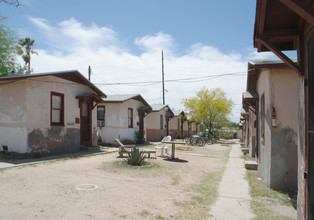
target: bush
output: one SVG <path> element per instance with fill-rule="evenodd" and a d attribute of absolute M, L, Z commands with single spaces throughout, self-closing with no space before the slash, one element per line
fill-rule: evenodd
<path fill-rule="evenodd" d="M 226 131 L 219 130 L 221 131 L 217 131 L 216 135 L 217 139 L 233 139 L 234 137 L 234 132 Z"/>
<path fill-rule="evenodd" d="M 129 152 L 128 158 L 125 160 L 127 164 L 134 166 L 141 166 L 145 164 L 146 163 L 145 159 L 146 157 L 143 152 L 140 152 L 138 148 L 134 148 L 131 152 L 130 154 Z"/>
<path fill-rule="evenodd" d="M 125 145 L 134 145 L 134 141 L 130 139 L 126 139 L 128 138 L 125 139 L 121 142 Z"/>
<path fill-rule="evenodd" d="M 142 130 L 137 131 L 139 132 L 135 132 L 136 134 L 136 143 L 139 144 L 144 144 L 145 142 L 145 137 L 144 136 L 145 132 Z"/>

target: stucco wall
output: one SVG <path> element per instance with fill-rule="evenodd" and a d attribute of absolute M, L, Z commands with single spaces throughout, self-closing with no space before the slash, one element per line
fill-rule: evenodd
<path fill-rule="evenodd" d="M 297 190 L 297 133 L 298 91 L 298 74 L 288 69 L 284 69 L 276 70 L 272 70 L 274 98 L 273 102 L 276 110 L 277 118 L 277 128 L 272 130 L 272 148 L 271 155 L 272 153 L 271 170 L 271 187 L 280 189 Z"/>
<path fill-rule="evenodd" d="M 142 102 L 132 99 L 122 103 L 111 103 L 99 104 L 99 106 L 105 106 L 105 127 L 98 127 L 98 133 L 99 137 L 102 142 L 107 143 L 116 144 L 115 139 L 119 139 L 122 141 L 126 139 L 132 140 L 134 143 L 136 140 L 136 133 L 139 129 L 139 117 L 137 109 L 142 106 L 144 106 Z M 128 108 L 133 108 L 133 128 L 128 128 Z M 144 119 L 144 132 L 147 124 L 147 119 L 148 115 Z M 147 134 L 145 133 L 145 139 Z"/>
<path fill-rule="evenodd" d="M 259 108 L 258 112 L 260 121 L 258 127 L 259 125 L 259 140 L 257 140 L 259 143 L 259 148 L 260 152 L 259 153 L 258 170 L 261 175 L 268 186 L 270 186 L 271 160 L 271 126 L 270 122 L 271 118 L 271 112 L 273 104 L 273 100 L 272 96 L 273 92 L 273 88 L 271 76 L 271 71 L 268 69 L 262 71 L 258 79 L 257 84 L 257 91 L 259 95 Z M 264 131 L 261 130 L 262 124 L 261 110 L 262 104 L 261 105 L 263 95 L 264 95 L 265 111 L 265 124 Z M 261 137 L 262 139 L 264 133 L 264 141 L 261 141 Z"/>
<path fill-rule="evenodd" d="M 7 106 L 17 111 L 22 108 L 21 114 L 24 122 L 14 132 L 20 133 L 13 139 L 8 136 L 1 138 L 1 142 L 9 142 L 8 146 L 10 151 L 21 153 L 57 153 L 77 151 L 80 147 L 80 124 L 75 122 L 75 118 L 80 118 L 80 110 L 76 96 L 87 92 L 93 92 L 86 86 L 82 85 L 66 80 L 51 76 L 45 76 L 43 77 L 31 78 L 19 81 L 15 84 L 10 84 L 15 91 L 11 92 L 5 86 L 0 86 L 0 90 L 5 90 L 6 94 L 10 94 L 9 98 L 12 102 Z M 51 96 L 51 92 L 56 92 L 64 94 L 64 126 L 51 126 L 50 120 Z M 92 112 L 92 144 L 97 146 L 96 119 L 96 112 L 94 108 Z M 1 131 L 6 131 L 1 133 L 8 133 L 9 126 L 1 125 Z M 1 107 L 5 100 L 1 99 Z M 14 116 L 14 110 L 9 115 Z"/>
<path fill-rule="evenodd" d="M 259 164 L 258 169 L 267 185 L 273 188 L 285 190 L 297 190 L 297 150 L 296 146 L 297 136 L 297 104 L 298 100 L 297 95 L 297 74 L 288 69 L 269 69 L 262 71 L 257 83 L 257 90 L 259 94 L 259 139 L 260 152 L 259 157 Z M 262 95 L 264 95 L 265 105 L 265 125 L 264 132 L 261 128 L 263 122 L 261 117 Z M 273 107 L 275 108 L 277 117 L 277 128 L 272 128 L 272 111 Z M 263 139 L 263 133 L 264 135 L 264 142 Z"/>
<path fill-rule="evenodd" d="M 26 85 L 24 81 L 11 82 L 13 83 L 0 84 L 0 98 L 1 102 L 0 107 L 0 151 L 2 151 L 4 146 L 8 147 L 8 151 L 12 151 L 20 153 L 26 152 L 27 148 L 27 139 L 26 116 Z"/>
<path fill-rule="evenodd" d="M 160 141 L 165 135 L 166 137 L 166 122 L 165 115 L 166 113 L 165 108 L 164 108 L 157 112 L 152 112 L 146 116 L 147 122 L 146 120 L 147 125 L 146 129 L 147 139 L 149 141 Z M 163 121 L 163 129 L 160 129 L 160 115 L 162 115 Z"/>
<path fill-rule="evenodd" d="M 255 157 L 256 149 L 255 150 L 256 144 L 256 128 L 254 127 L 254 123 L 256 119 L 256 114 L 251 111 L 249 111 L 248 129 L 249 136 L 248 137 L 248 145 L 247 145 L 249 149 L 249 154 L 251 157 Z"/>

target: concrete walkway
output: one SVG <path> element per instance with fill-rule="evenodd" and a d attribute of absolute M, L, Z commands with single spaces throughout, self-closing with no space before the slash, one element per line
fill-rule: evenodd
<path fill-rule="evenodd" d="M 211 217 L 208 219 L 213 220 L 227 220 L 232 219 L 234 220 L 239 219 L 244 220 L 255 218 L 250 208 L 251 197 L 249 193 L 249 187 L 248 182 L 246 178 L 246 171 L 244 167 L 244 161 L 241 157 L 242 154 L 240 144 L 233 144 L 225 170 L 221 181 L 219 185 L 218 193 L 219 193 L 218 197 L 215 203 L 212 207 L 210 213 Z"/>

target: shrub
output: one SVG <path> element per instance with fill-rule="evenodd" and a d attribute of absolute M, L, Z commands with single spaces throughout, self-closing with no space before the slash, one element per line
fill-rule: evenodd
<path fill-rule="evenodd" d="M 145 159 L 146 157 L 143 152 L 140 152 L 138 148 L 134 148 L 131 152 L 130 154 L 129 152 L 128 158 L 125 159 L 126 163 L 133 166 L 141 166 L 145 164 L 146 163 Z"/>
<path fill-rule="evenodd" d="M 136 134 L 136 143 L 139 144 L 144 144 L 145 142 L 145 137 L 144 136 L 145 132 L 142 130 L 137 131 L 139 132 L 135 132 Z"/>
<path fill-rule="evenodd" d="M 121 142 L 125 145 L 133 145 L 134 143 L 134 141 L 130 139 L 126 139 L 128 138 L 125 139 Z"/>
<path fill-rule="evenodd" d="M 219 130 L 221 131 L 217 131 L 216 136 L 218 139 L 233 139 L 234 137 L 234 132 L 229 131 L 225 131 Z"/>

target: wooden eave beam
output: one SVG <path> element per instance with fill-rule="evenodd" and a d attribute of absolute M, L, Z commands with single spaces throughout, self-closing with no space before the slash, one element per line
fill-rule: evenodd
<path fill-rule="evenodd" d="M 256 33 L 260 36 L 263 35 L 265 22 L 266 10 L 266 4 L 267 6 L 266 2 L 268 1 L 264 0 L 261 0 L 260 3 L 259 17 L 257 18 L 259 18 L 258 29 L 258 33 Z M 261 52 L 261 44 L 258 40 L 257 42 L 257 46 L 258 52 Z"/>
<path fill-rule="evenodd" d="M 278 49 L 270 42 L 265 40 L 262 38 L 258 38 L 257 40 L 259 41 L 267 48 L 275 54 L 282 60 L 292 69 L 296 72 L 301 75 L 303 75 L 303 74 L 300 68 L 288 57 Z"/>
<path fill-rule="evenodd" d="M 308 22 L 313 26 L 314 26 L 314 11 L 311 7 L 311 6 L 306 4 L 302 1 L 298 0 L 280 0 L 283 4 L 289 8 L 297 14 L 302 18 Z"/>

